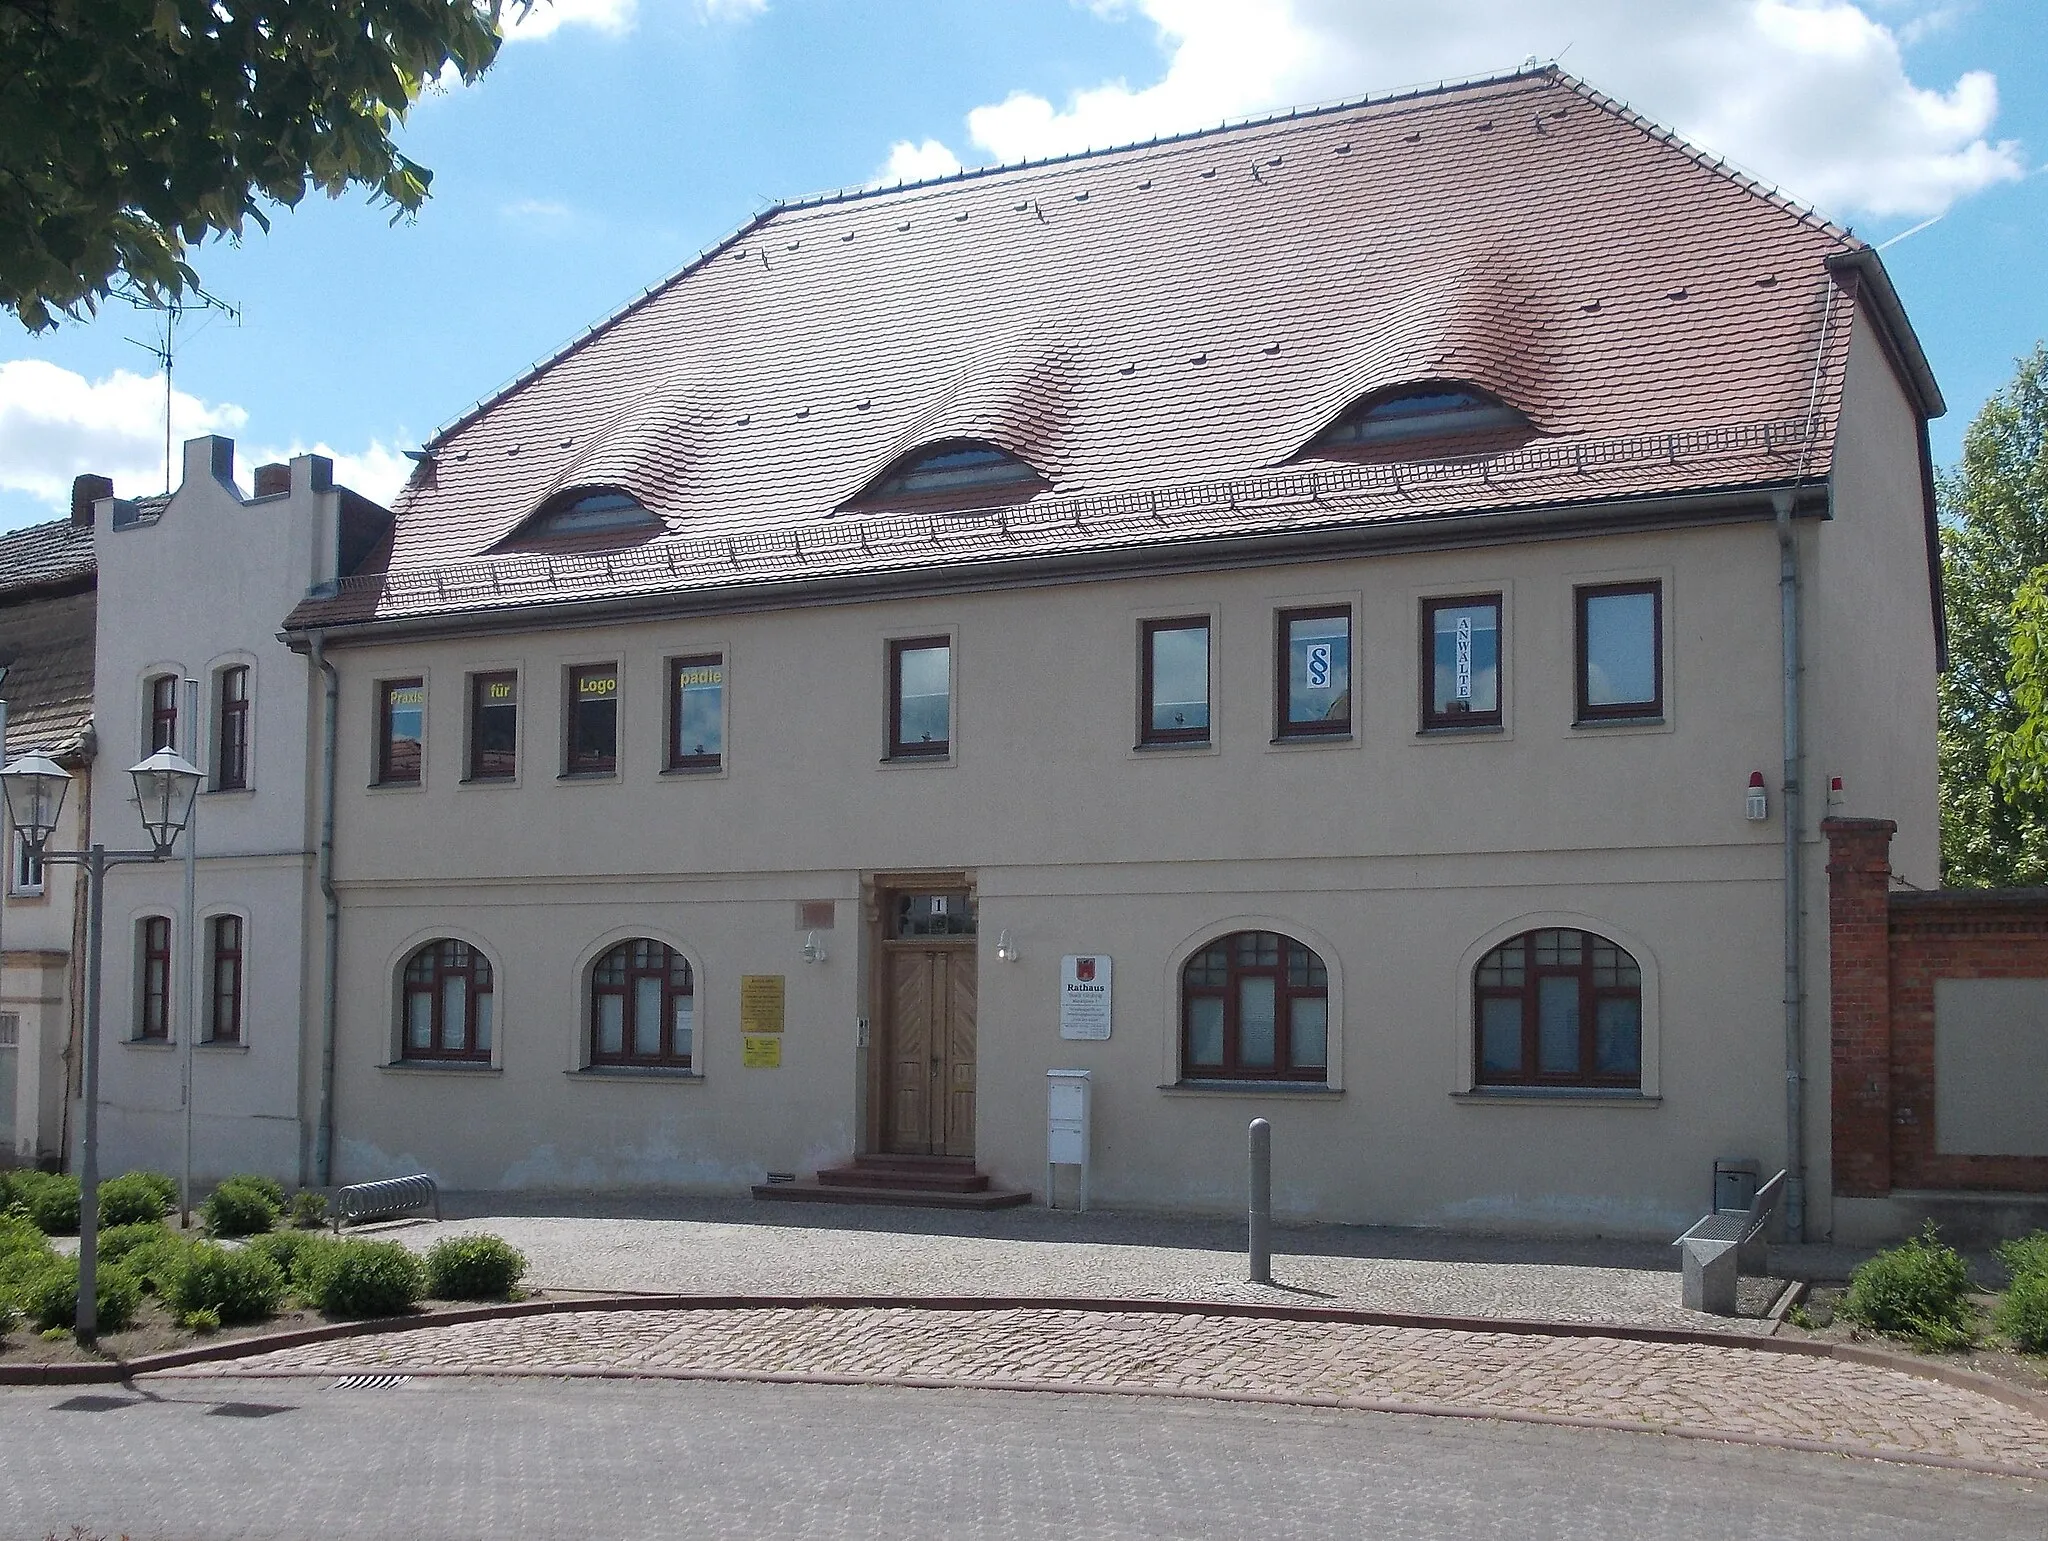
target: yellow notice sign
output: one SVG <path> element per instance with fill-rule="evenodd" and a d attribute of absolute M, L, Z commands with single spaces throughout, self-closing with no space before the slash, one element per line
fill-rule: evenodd
<path fill-rule="evenodd" d="M 740 1020 L 743 1034 L 779 1034 L 784 1031 L 785 1011 L 785 975 L 745 975 L 741 978 Z"/>
<path fill-rule="evenodd" d="M 743 1038 L 743 1068 L 780 1068 L 782 1061 L 782 1037 L 774 1034 L 745 1034 Z"/>

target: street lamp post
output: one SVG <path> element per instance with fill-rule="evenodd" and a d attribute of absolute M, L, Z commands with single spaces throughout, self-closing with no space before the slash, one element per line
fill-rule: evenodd
<path fill-rule="evenodd" d="M 76 1334 L 84 1342 L 97 1334 L 98 1152 L 97 1148 L 102 985 L 101 970 L 105 873 L 113 865 L 165 861 L 189 819 L 202 773 L 172 750 L 162 749 L 130 769 L 144 826 L 153 846 L 148 851 L 111 851 L 97 843 L 80 852 L 47 852 L 44 846 L 54 831 L 71 778 L 63 768 L 41 753 L 26 754 L 0 770 L 0 787 L 10 819 L 32 854 L 43 862 L 82 866 L 89 886 L 85 979 L 85 1038 L 82 1076 L 83 1126 L 80 1163 L 80 1238 Z"/>

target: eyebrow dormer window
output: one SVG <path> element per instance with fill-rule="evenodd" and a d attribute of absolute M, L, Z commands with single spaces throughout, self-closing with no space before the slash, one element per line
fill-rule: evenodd
<path fill-rule="evenodd" d="M 1524 438 L 1533 433 L 1533 426 L 1522 412 L 1472 387 L 1449 383 L 1432 383 L 1375 394 L 1356 404 L 1313 441 L 1310 451 L 1368 450 L 1412 441 L 1480 437 L 1493 441 L 1505 436 Z"/>
<path fill-rule="evenodd" d="M 660 521 L 628 492 L 611 488 L 580 489 L 555 496 L 521 526 L 513 538 L 522 541 L 559 536 L 580 536 L 596 534 L 647 534 L 661 529 Z"/>
<path fill-rule="evenodd" d="M 990 496 L 1010 496 L 1046 485 L 1045 480 L 1028 464 L 995 445 L 980 441 L 960 440 L 922 448 L 896 460 L 859 498 L 862 503 L 938 499 L 961 501 Z"/>

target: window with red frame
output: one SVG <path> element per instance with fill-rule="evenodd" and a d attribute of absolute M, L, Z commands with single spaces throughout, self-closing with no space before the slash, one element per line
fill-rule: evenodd
<path fill-rule="evenodd" d="M 137 928 L 139 968 L 136 1037 L 142 1040 L 165 1041 L 169 1038 L 170 1007 L 171 923 L 166 916 L 149 916 L 139 921 Z"/>
<path fill-rule="evenodd" d="M 242 1042 L 243 920 L 235 915 L 218 915 L 208 921 L 209 999 L 208 1041 L 220 1043 L 238 1043 Z"/>

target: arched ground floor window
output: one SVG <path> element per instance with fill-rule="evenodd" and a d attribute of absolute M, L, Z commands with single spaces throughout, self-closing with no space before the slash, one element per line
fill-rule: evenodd
<path fill-rule="evenodd" d="M 1321 957 L 1300 942 L 1272 931 L 1243 931 L 1220 937 L 1190 957 L 1181 972 L 1181 1067 L 1185 1079 L 1302 1081 L 1320 1083 L 1327 1079 L 1329 1008 L 1327 971 Z"/>
<path fill-rule="evenodd" d="M 1480 959 L 1474 973 L 1474 1077 L 1481 1086 L 1566 1086 L 1640 1088 L 1643 1064 L 1642 972 L 1635 958 L 1619 945 L 1590 931 L 1565 928 L 1531 930 L 1499 944 Z"/>
<path fill-rule="evenodd" d="M 403 972 L 401 1057 L 411 1059 L 490 1061 L 492 1049 L 493 1003 L 493 970 L 484 953 L 462 940 L 443 939 L 427 943 L 412 954 Z"/>
<path fill-rule="evenodd" d="M 590 975 L 591 1064 L 655 1065 L 690 1068 L 694 1049 L 694 982 L 690 964 L 681 953 L 659 941 L 642 938 L 622 943 L 597 960 Z"/>

